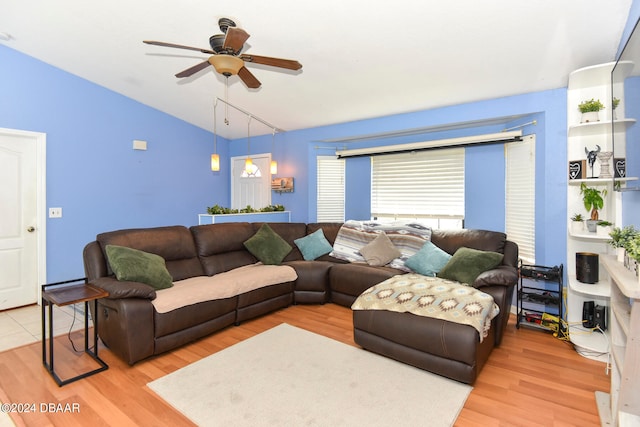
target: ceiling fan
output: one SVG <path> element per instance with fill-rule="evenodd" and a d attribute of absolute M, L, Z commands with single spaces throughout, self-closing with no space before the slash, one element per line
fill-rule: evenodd
<path fill-rule="evenodd" d="M 299 70 L 302 66 L 299 61 L 241 53 L 245 42 L 250 36 L 246 31 L 236 26 L 235 22 L 228 18 L 220 18 L 218 24 L 223 34 L 217 34 L 210 37 L 209 42 L 212 50 L 157 41 L 143 40 L 144 43 L 153 45 L 198 51 L 203 53 L 212 55 L 205 61 L 175 74 L 179 78 L 188 77 L 212 64 L 217 72 L 227 77 L 237 75 L 248 88 L 258 88 L 262 85 L 259 80 L 245 67 L 245 63 L 252 63 L 293 70 Z"/>

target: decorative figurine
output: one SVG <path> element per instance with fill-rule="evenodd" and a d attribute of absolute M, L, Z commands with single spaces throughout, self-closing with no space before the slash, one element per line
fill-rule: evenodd
<path fill-rule="evenodd" d="M 596 145 L 597 149 L 595 150 L 589 151 L 585 146 L 585 153 L 587 154 L 587 158 L 589 165 L 591 169 L 591 178 L 595 178 L 593 169 L 594 165 L 595 162 L 599 152 L 601 151 L 601 147 L 598 145 Z"/>

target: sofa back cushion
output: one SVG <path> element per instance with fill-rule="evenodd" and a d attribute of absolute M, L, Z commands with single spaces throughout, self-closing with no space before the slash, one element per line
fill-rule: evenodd
<path fill-rule="evenodd" d="M 234 223 L 224 223 L 193 226 L 190 229 L 193 236 L 198 257 L 199 257 L 206 275 L 210 276 L 237 268 L 246 265 L 259 262 L 244 246 L 244 242 L 253 236 L 256 232 L 251 223 L 245 222 L 236 222 Z"/>
<path fill-rule="evenodd" d="M 292 248 L 291 252 L 288 253 L 283 262 L 295 261 L 304 259 L 299 249 L 294 241 L 297 239 L 305 236 L 307 227 L 305 223 L 285 223 L 269 222 L 268 224 L 271 229 L 288 243 Z M 263 223 L 252 223 L 254 231 L 255 233 L 259 230 Z"/>
<path fill-rule="evenodd" d="M 157 255 L 165 259 L 166 267 L 174 281 L 181 280 L 203 274 L 203 270 L 197 255 L 195 245 L 191 234 L 185 226 L 168 226 L 154 228 L 118 230 L 99 234 L 96 239 L 102 250 L 106 263 L 106 245 L 122 246 L 135 249 Z M 107 270 L 109 274 L 113 273 L 107 262 Z"/>
<path fill-rule="evenodd" d="M 485 230 L 465 229 L 433 229 L 431 237 L 432 242 L 441 249 L 452 255 L 461 247 L 465 247 L 485 251 L 497 252 L 503 254 L 505 249 L 506 233 Z"/>

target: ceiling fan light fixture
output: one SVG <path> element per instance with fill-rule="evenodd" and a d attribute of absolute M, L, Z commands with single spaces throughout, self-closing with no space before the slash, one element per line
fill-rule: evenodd
<path fill-rule="evenodd" d="M 210 57 L 208 61 L 216 70 L 219 73 L 225 75 L 237 75 L 239 71 L 244 65 L 244 61 L 237 57 L 231 55 L 223 54 L 219 54 Z"/>

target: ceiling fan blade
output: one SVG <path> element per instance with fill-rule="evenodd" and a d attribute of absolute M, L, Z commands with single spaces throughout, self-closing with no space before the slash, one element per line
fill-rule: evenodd
<path fill-rule="evenodd" d="M 298 61 L 285 59 L 262 56 L 248 54 L 244 54 L 239 57 L 246 62 L 250 62 L 254 63 L 293 70 L 298 70 L 303 67 Z"/>
<path fill-rule="evenodd" d="M 182 71 L 176 74 L 175 76 L 179 78 L 189 77 L 190 76 L 204 69 L 211 64 L 207 61 L 198 64 Z"/>
<path fill-rule="evenodd" d="M 194 47 L 187 46 L 170 43 L 163 42 L 157 41 L 144 40 L 143 43 L 147 44 L 160 46 L 165 47 L 184 49 L 197 51 L 202 53 L 211 54 L 215 54 L 215 52 L 211 50 Z"/>
<path fill-rule="evenodd" d="M 245 67 L 243 67 L 238 71 L 238 75 L 248 88 L 259 88 L 261 85 L 260 81 Z"/>
<path fill-rule="evenodd" d="M 236 53 L 241 51 L 246 41 L 250 36 L 246 31 L 240 28 L 234 27 L 229 27 L 226 32 L 226 35 L 224 41 L 223 48 L 227 49 L 231 49 Z"/>

